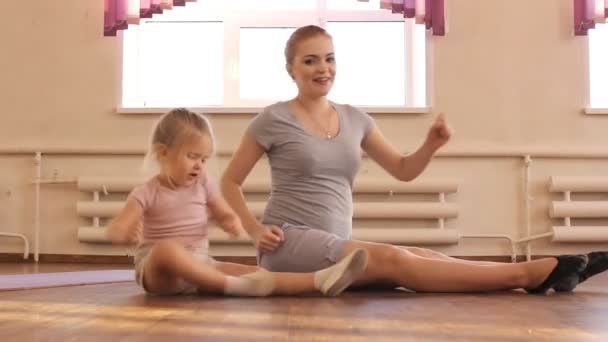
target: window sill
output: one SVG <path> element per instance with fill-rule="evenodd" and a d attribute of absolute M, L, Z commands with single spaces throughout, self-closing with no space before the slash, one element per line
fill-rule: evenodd
<path fill-rule="evenodd" d="M 356 107 L 371 114 L 423 114 L 432 112 L 430 107 L 372 107 L 358 106 Z M 227 107 L 219 106 L 217 107 L 188 107 L 189 109 L 199 113 L 216 114 L 256 114 L 262 111 L 263 107 Z M 145 115 L 156 114 L 163 114 L 172 109 L 170 108 L 154 107 L 131 107 L 127 108 L 123 107 L 118 107 L 115 113 L 126 115 L 137 115 L 141 114 Z"/>
<path fill-rule="evenodd" d="M 584 109 L 585 114 L 590 115 L 608 115 L 608 108 L 592 108 L 588 107 Z"/>

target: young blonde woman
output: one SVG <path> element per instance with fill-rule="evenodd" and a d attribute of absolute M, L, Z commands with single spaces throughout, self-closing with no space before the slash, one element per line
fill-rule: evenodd
<path fill-rule="evenodd" d="M 286 69 L 298 87 L 298 95 L 289 101 L 279 102 L 264 109 L 251 123 L 223 176 L 221 185 L 224 196 L 242 220 L 245 228 L 254 239 L 257 247 L 259 265 L 272 271 L 291 272 L 309 272 L 333 265 L 358 249 L 367 250 L 370 260 L 364 272 L 358 278 L 355 285 L 384 284 L 404 287 L 417 291 L 463 292 L 501 290 L 523 288 L 532 293 L 544 293 L 551 288 L 569 292 L 583 279 L 608 269 L 608 258 L 605 252 L 586 255 L 566 255 L 519 263 L 472 262 L 449 257 L 431 250 L 351 240 L 352 224 L 352 184 L 359 167 L 362 150 L 392 176 L 401 181 L 412 181 L 425 169 L 435 152 L 450 139 L 451 132 L 442 115 L 437 117 L 421 147 L 412 154 L 405 156 L 389 143 L 369 115 L 354 107 L 329 101 L 327 97 L 336 76 L 336 59 L 331 36 L 322 27 L 306 26 L 296 30 L 285 45 Z M 263 154 L 267 156 L 271 168 L 272 190 L 263 218 L 260 222 L 249 212 L 240 187 Z"/>

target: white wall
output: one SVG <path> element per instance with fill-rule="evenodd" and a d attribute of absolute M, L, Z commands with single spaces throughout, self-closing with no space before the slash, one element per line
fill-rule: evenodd
<path fill-rule="evenodd" d="M 572 0 L 446 0 L 449 30 L 447 37 L 433 37 L 431 44 L 432 94 L 434 110 L 444 112 L 457 133 L 444 151 L 448 154 L 482 149 L 488 151 L 563 149 L 607 151 L 605 134 L 608 128 L 608 116 L 589 116 L 581 113 L 588 99 L 587 38 L 572 36 Z M 3 107 L 0 123 L 0 150 L 7 151 L 16 148 L 106 148 L 118 150 L 144 150 L 153 116 L 131 116 L 115 114 L 120 84 L 120 48 L 118 39 L 102 36 L 103 1 L 65 0 L 60 8 L 56 1 L 40 0 L 3 3 L 0 37 L 0 103 Z M 449 199 L 459 202 L 459 218 L 447 224 L 466 233 L 502 233 L 518 237 L 525 233 L 523 224 L 522 159 L 517 157 L 438 157 L 423 176 L 458 178 L 460 189 Z M 75 216 L 75 200 L 82 197 L 71 184 L 43 186 L 41 252 L 57 254 L 124 254 L 126 248 L 78 243 L 76 239 L 76 227 L 87 223 Z M 23 233 L 33 238 L 33 187 L 30 183 L 34 175 L 33 155 L 9 154 L 0 154 L 0 230 Z M 532 166 L 532 190 L 535 198 L 532 209 L 533 233 L 547 232 L 552 223 L 546 214 L 551 195 L 546 192 L 550 175 L 608 175 L 608 162 L 604 159 L 586 159 L 534 158 Z M 49 155 L 44 158 L 43 175 L 65 177 L 106 174 L 114 175 L 137 174 L 140 156 L 68 155 Z M 391 115 L 375 115 L 379 125 L 390 140 L 405 151 L 411 151 L 420 144 L 434 115 Z M 234 148 L 252 115 L 212 115 L 222 150 Z M 466 240 L 456 246 L 438 249 L 456 255 L 497 255 L 510 253 L 504 242 L 488 240 Z M 534 254 L 545 254 L 598 248 L 602 245 L 556 245 L 541 241 L 534 244 Z M 388 177 L 376 166 L 365 160 L 360 177 Z M 0 238 L 0 252 L 19 252 L 18 242 Z M 262 176 L 266 168 L 262 164 L 255 173 Z M 219 160 L 219 170 L 226 160 Z"/>

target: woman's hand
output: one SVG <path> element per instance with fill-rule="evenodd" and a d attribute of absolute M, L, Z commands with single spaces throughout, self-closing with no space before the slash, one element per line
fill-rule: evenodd
<path fill-rule="evenodd" d="M 267 252 L 272 252 L 278 247 L 280 243 L 284 238 L 283 232 L 281 228 L 275 225 L 264 225 L 260 224 L 255 228 L 253 230 L 254 232 L 252 237 L 254 240 L 256 248 L 262 251 Z"/>
<path fill-rule="evenodd" d="M 432 151 L 435 151 L 447 143 L 452 135 L 452 131 L 445 121 L 444 114 L 440 113 L 437 117 L 435 121 L 429 130 L 425 143 Z"/>

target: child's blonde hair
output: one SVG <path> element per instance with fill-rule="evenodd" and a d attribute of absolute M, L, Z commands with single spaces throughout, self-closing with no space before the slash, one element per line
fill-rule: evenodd
<path fill-rule="evenodd" d="M 207 118 L 200 114 L 196 113 L 184 108 L 175 108 L 162 116 L 154 127 L 146 155 L 144 158 L 143 170 L 146 174 L 151 175 L 160 172 L 160 167 L 156 153 L 156 146 L 160 144 L 164 145 L 169 148 L 179 148 L 196 137 L 203 135 L 208 135 L 212 144 L 212 150 L 214 149 L 215 141 L 211 126 Z"/>

